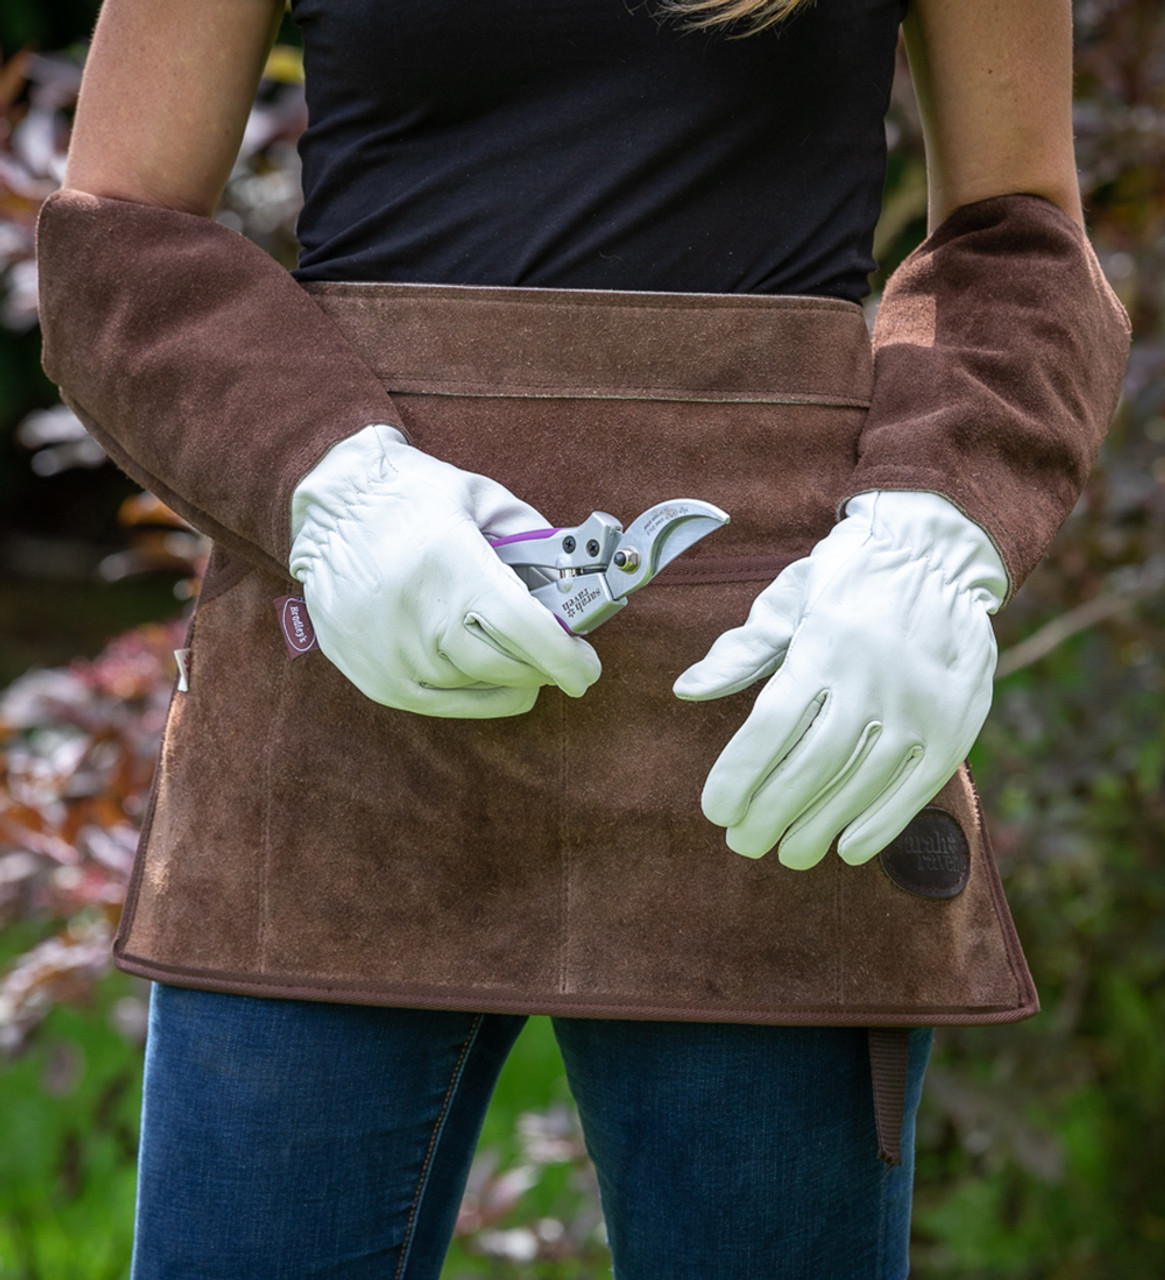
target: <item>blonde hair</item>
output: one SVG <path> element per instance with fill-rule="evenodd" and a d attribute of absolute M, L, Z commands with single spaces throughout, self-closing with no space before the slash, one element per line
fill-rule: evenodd
<path fill-rule="evenodd" d="M 738 26 L 740 34 L 753 34 L 785 19 L 793 10 L 813 2 L 813 0 L 662 0 L 662 8 L 666 11 L 686 19 L 692 27 L 707 28 L 718 26 Z"/>

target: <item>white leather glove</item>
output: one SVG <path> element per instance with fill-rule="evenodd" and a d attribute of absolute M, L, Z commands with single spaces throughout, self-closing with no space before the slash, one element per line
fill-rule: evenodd
<path fill-rule="evenodd" d="M 437 717 L 490 718 L 526 713 L 534 704 L 541 686 L 554 683 L 571 696 L 581 696 L 600 674 L 600 659 L 588 643 L 569 635 L 490 548 L 484 535 L 501 536 L 548 525 L 543 516 L 491 479 L 461 470 L 410 447 L 394 428 L 374 423 L 334 446 L 293 491 L 291 573 L 300 583 L 322 652 L 370 699 L 395 708 Z"/>
<path fill-rule="evenodd" d="M 986 534 L 945 499 L 931 493 L 882 491 L 851 498 L 844 519 L 806 557 L 792 564 L 757 598 L 744 625 L 720 636 L 703 659 L 679 676 L 673 689 L 680 698 L 703 700 L 729 695 L 771 675 L 744 724 L 725 748 L 708 776 L 701 801 L 707 818 L 726 829 L 729 848 L 759 858 L 779 842 L 779 861 L 800 870 L 817 864 L 839 832 L 838 852 L 848 864 L 861 864 L 885 847 L 953 775 L 977 736 L 990 706 L 997 646 L 988 617 L 1004 600 L 1008 585 L 1004 565 Z"/>

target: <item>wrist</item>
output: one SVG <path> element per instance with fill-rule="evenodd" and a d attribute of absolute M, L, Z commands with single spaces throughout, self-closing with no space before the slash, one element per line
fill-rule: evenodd
<path fill-rule="evenodd" d="M 358 499 L 371 481 L 382 474 L 389 455 L 410 445 L 401 429 L 382 423 L 372 423 L 330 447 L 318 462 L 298 483 L 292 494 L 290 517 L 291 541 L 293 545 L 310 520 L 323 513 L 336 516 Z"/>
<path fill-rule="evenodd" d="M 988 533 L 943 496 L 932 492 L 907 490 L 873 490 L 852 497 L 845 506 L 846 522 L 854 521 L 865 528 L 866 536 L 910 553 L 914 558 L 923 561 L 949 582 L 980 600 L 992 614 L 1009 595 L 1009 580 L 1004 561 Z"/>

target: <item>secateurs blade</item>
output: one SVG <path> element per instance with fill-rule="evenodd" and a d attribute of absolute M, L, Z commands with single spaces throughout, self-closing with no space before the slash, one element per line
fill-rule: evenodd
<path fill-rule="evenodd" d="M 707 534 L 729 522 L 729 515 L 711 503 L 688 498 L 654 504 L 625 530 L 616 518 L 599 510 L 574 527 L 536 529 L 490 541 L 502 561 L 514 569 L 535 598 L 550 610 L 566 630 L 578 636 L 590 633 L 626 604 L 628 596 L 651 581 L 665 566 Z"/>

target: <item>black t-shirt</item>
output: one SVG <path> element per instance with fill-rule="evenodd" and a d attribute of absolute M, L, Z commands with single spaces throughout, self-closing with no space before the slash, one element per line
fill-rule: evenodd
<path fill-rule="evenodd" d="M 301 142 L 305 204 L 299 223 L 301 280 L 360 280 L 684 291 L 822 294 L 858 300 L 865 294 L 885 168 L 884 128 L 898 28 L 907 0 L 818 0 L 777 28 L 742 39 L 684 29 L 637 0 L 293 0 L 292 12 L 304 35 L 309 124 Z"/>

